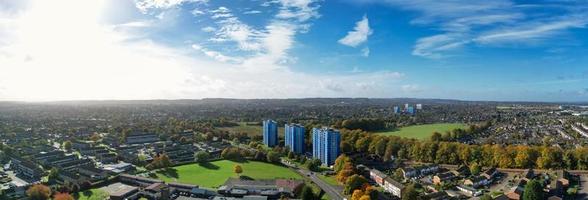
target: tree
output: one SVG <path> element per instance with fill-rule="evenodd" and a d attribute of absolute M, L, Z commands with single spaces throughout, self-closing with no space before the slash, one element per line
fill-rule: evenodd
<path fill-rule="evenodd" d="M 357 189 L 353 191 L 351 198 L 351 200 L 360 200 L 361 197 L 364 196 L 364 192 L 360 189 Z"/>
<path fill-rule="evenodd" d="M 321 164 L 321 161 L 318 159 L 310 159 L 312 160 L 307 160 L 306 164 L 307 168 L 311 171 L 319 171 L 319 168 Z"/>
<path fill-rule="evenodd" d="M 339 156 L 335 161 L 334 167 L 334 171 L 337 173 L 342 170 L 346 162 L 351 162 L 351 160 L 347 155 L 343 154 Z"/>
<path fill-rule="evenodd" d="M 240 177 L 240 174 L 243 173 L 243 169 L 242 169 L 241 165 L 235 165 L 233 169 L 234 173 L 235 173 L 239 176 L 237 177 Z"/>
<path fill-rule="evenodd" d="M 484 195 L 479 199 L 482 200 L 493 200 L 493 199 L 490 195 L 486 194 Z"/>
<path fill-rule="evenodd" d="M 56 168 L 55 167 L 51 168 L 51 169 L 48 176 L 49 180 L 54 180 L 58 178 L 59 170 Z"/>
<path fill-rule="evenodd" d="M 294 159 L 296 156 L 294 152 L 289 152 L 287 156 L 289 159 Z"/>
<path fill-rule="evenodd" d="M 55 193 L 53 200 L 74 200 L 74 199 L 70 194 L 66 193 L 57 193 L 56 195 Z"/>
<path fill-rule="evenodd" d="M 359 189 L 365 185 L 368 181 L 363 177 L 356 174 L 354 175 L 353 175 L 348 178 L 347 178 L 344 189 L 344 193 L 346 194 L 350 194 L 357 189 Z"/>
<path fill-rule="evenodd" d="M 473 175 L 480 173 L 481 169 L 480 165 L 476 162 L 474 162 L 469 166 L 471 174 L 475 174 Z"/>
<path fill-rule="evenodd" d="M 542 200 L 543 198 L 543 189 L 542 184 L 535 180 L 530 180 L 526 185 L 523 194 L 523 200 Z"/>
<path fill-rule="evenodd" d="M 317 199 L 313 191 L 312 192 L 312 188 L 308 186 L 304 186 L 302 190 L 301 195 L 300 195 L 302 200 L 313 200 Z"/>
<path fill-rule="evenodd" d="M 67 151 L 71 151 L 72 147 L 72 145 L 71 141 L 65 141 L 63 144 L 63 148 Z"/>
<path fill-rule="evenodd" d="M 352 163 L 350 162 L 345 162 L 342 170 L 340 170 L 337 174 L 336 178 L 339 183 L 345 183 L 348 177 L 349 177 L 354 174 L 355 174 L 355 171 Z"/>
<path fill-rule="evenodd" d="M 28 189 L 26 193 L 32 200 L 46 200 L 50 198 L 51 193 L 52 193 L 50 188 L 44 185 L 40 184 L 35 184 Z"/>
<path fill-rule="evenodd" d="M 267 155 L 267 162 L 272 163 L 279 163 L 280 159 L 280 158 L 279 154 L 273 151 L 270 151 Z"/>
<path fill-rule="evenodd" d="M 417 200 L 419 195 L 416 189 L 417 187 L 418 186 L 414 183 L 410 183 L 412 184 L 409 184 L 403 189 L 402 194 L 402 200 Z"/>
<path fill-rule="evenodd" d="M 435 131 L 431 136 L 431 141 L 441 141 L 442 137 L 441 133 Z"/>
<path fill-rule="evenodd" d="M 94 141 L 95 142 L 96 142 L 101 139 L 100 135 L 98 133 L 94 133 L 90 138 L 90 140 Z"/>
<path fill-rule="evenodd" d="M 208 160 L 210 157 L 210 156 L 207 152 L 203 151 L 198 151 L 195 155 L 195 157 L 196 161 L 202 163 L 208 161 Z"/>

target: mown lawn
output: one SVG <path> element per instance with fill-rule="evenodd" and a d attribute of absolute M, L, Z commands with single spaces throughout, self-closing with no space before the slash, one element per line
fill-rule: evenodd
<path fill-rule="evenodd" d="M 405 127 L 393 130 L 384 131 L 380 132 L 377 132 L 377 134 L 386 135 L 394 135 L 408 138 L 423 139 L 428 139 L 432 134 L 432 133 L 436 131 L 442 133 L 458 128 L 466 128 L 468 125 L 461 123 L 439 123 L 435 124 L 418 125 Z"/>
<path fill-rule="evenodd" d="M 197 185 L 208 188 L 215 188 L 221 185 L 230 177 L 238 177 L 233 171 L 233 167 L 238 164 L 242 166 L 243 170 L 241 176 L 256 179 L 268 179 L 283 178 L 302 179 L 302 177 L 288 168 L 263 162 L 251 161 L 238 162 L 226 160 L 221 160 L 203 164 L 191 164 L 174 167 L 166 170 L 158 171 L 154 177 L 169 182 L 177 182 Z"/>
<path fill-rule="evenodd" d="M 324 181 L 328 184 L 335 186 L 339 185 L 339 184 L 336 179 L 335 175 L 326 176 L 321 174 L 318 175 L 319 179 L 320 179 Z"/>
<path fill-rule="evenodd" d="M 240 133 L 245 133 L 249 136 L 262 135 L 262 126 L 248 124 L 244 122 L 239 122 L 239 126 L 227 127 L 220 127 L 219 129 L 231 132 Z M 278 128 L 278 135 L 283 138 L 284 131 L 284 127 L 280 126 Z"/>
<path fill-rule="evenodd" d="M 95 188 L 96 189 L 92 189 L 83 191 L 77 193 L 77 195 L 74 195 L 74 198 L 78 200 L 105 200 L 109 199 L 109 194 L 105 191 Z"/>

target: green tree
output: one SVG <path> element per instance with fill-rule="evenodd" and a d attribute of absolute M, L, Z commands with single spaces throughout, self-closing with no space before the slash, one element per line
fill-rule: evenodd
<path fill-rule="evenodd" d="M 301 192 L 301 196 L 300 194 L 302 200 L 313 200 L 317 199 L 313 191 L 312 192 L 312 188 L 308 186 L 304 186 Z"/>
<path fill-rule="evenodd" d="M 346 194 L 350 194 L 357 189 L 359 189 L 366 184 L 367 184 L 368 180 L 363 177 L 359 175 L 355 174 L 347 178 L 344 189 L 344 193 Z"/>
<path fill-rule="evenodd" d="M 402 200 L 417 200 L 419 195 L 418 191 L 415 189 L 417 189 L 417 185 L 414 183 L 410 183 L 403 189 L 402 194 Z"/>
<path fill-rule="evenodd" d="M 306 167 L 311 171 L 315 171 L 315 172 L 320 170 L 321 161 L 318 159 L 310 159 L 312 160 L 307 160 L 306 163 Z"/>
<path fill-rule="evenodd" d="M 267 162 L 272 163 L 279 163 L 280 161 L 280 155 L 277 153 L 273 151 L 270 151 L 267 155 Z"/>
<path fill-rule="evenodd" d="M 486 194 L 484 195 L 481 197 L 480 196 L 480 200 L 493 200 L 493 199 L 490 195 Z"/>
<path fill-rule="evenodd" d="M 65 141 L 63 144 L 63 148 L 67 151 L 71 151 L 72 147 L 72 145 L 71 141 Z"/>
<path fill-rule="evenodd" d="M 526 200 L 542 200 L 543 198 L 543 186 L 539 182 L 535 180 L 530 180 L 526 185 L 524 189 L 523 198 L 521 199 Z"/>
<path fill-rule="evenodd" d="M 210 157 L 209 153 L 208 153 L 204 151 L 198 151 L 195 155 L 195 157 L 196 161 L 201 163 L 206 162 L 207 162 Z"/>

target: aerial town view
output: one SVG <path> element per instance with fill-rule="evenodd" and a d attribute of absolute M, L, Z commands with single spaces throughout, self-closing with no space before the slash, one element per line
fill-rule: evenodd
<path fill-rule="evenodd" d="M 584 0 L 0 0 L 0 200 L 525 200 L 588 200 L 588 3 Z"/>

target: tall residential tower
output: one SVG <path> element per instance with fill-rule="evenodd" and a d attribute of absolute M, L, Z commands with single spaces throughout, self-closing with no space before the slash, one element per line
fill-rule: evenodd
<path fill-rule="evenodd" d="M 299 124 L 286 124 L 285 127 L 285 146 L 290 149 L 290 151 L 295 153 L 298 154 L 303 154 L 304 152 L 305 130 L 304 126 L 302 126 Z"/>
<path fill-rule="evenodd" d="M 273 147 L 277 145 L 278 143 L 278 131 L 277 124 L 275 121 L 271 120 L 264 120 L 263 123 L 263 142 L 266 146 L 271 147 Z"/>
<path fill-rule="evenodd" d="M 313 148 L 313 157 L 321 160 L 323 165 L 327 165 L 328 166 L 333 165 L 336 159 L 340 153 L 340 141 L 341 139 L 340 132 L 337 130 L 326 128 L 313 128 L 312 134 Z"/>

